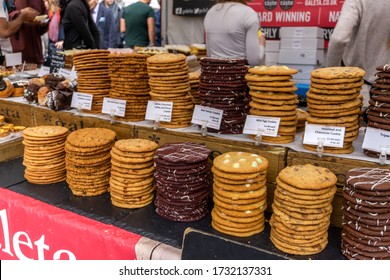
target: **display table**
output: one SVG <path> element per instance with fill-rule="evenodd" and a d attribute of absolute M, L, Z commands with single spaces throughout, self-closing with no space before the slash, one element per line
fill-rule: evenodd
<path fill-rule="evenodd" d="M 222 234 L 214 230 L 211 226 L 211 216 L 209 215 L 199 221 L 187 223 L 173 222 L 163 218 L 155 213 L 155 208 L 152 204 L 143 208 L 131 210 L 119 208 L 112 205 L 108 194 L 91 197 L 77 197 L 72 194 L 66 183 L 61 183 L 46 185 L 33 185 L 23 179 L 24 169 L 21 158 L 0 163 L 0 207 L 3 229 L 1 244 L 8 242 L 12 256 L 4 251 L 0 252 L 0 259 L 13 259 L 23 256 L 30 258 L 38 259 L 38 247 L 34 242 L 43 247 L 43 243 L 51 248 L 44 251 L 44 258 L 49 259 L 59 256 L 66 258 L 71 252 L 78 259 L 233 259 L 238 258 L 245 259 L 344 259 L 340 250 L 340 243 L 341 237 L 339 228 L 331 227 L 329 231 L 329 244 L 324 251 L 316 255 L 302 257 L 287 255 L 275 248 L 269 239 L 270 224 L 266 223 L 266 231 L 247 238 L 238 238 Z M 15 254 L 15 239 L 22 251 Z M 25 245 L 26 239 L 31 240 L 31 246 Z M 208 207 L 212 208 L 211 201 Z"/>
<path fill-rule="evenodd" d="M 134 123 L 111 121 L 107 115 L 80 114 L 75 110 L 57 112 L 43 107 L 29 104 L 20 99 L 0 99 L 0 110 L 10 122 L 27 126 L 46 125 L 61 125 L 73 130 L 86 127 L 105 127 L 116 131 L 118 139 L 129 138 L 140 138 L 152 140 L 160 145 L 173 142 L 192 142 L 203 143 L 213 151 L 212 158 L 227 151 L 245 151 L 259 154 L 267 158 L 269 162 L 267 177 L 267 197 L 268 205 L 272 204 L 276 178 L 279 172 L 288 165 L 309 163 L 326 167 L 336 174 L 338 178 L 337 185 L 338 189 L 333 204 L 328 247 L 321 253 L 314 256 L 297 257 L 287 255 L 276 249 L 269 240 L 269 226 L 266 222 L 266 231 L 249 238 L 237 238 L 219 233 L 212 228 L 210 214 L 198 222 L 186 223 L 172 222 L 157 215 L 153 205 L 134 210 L 121 209 L 111 205 L 108 194 L 95 197 L 79 197 L 73 196 L 65 183 L 44 186 L 29 184 L 23 177 L 23 166 L 20 159 L 0 163 L 0 186 L 16 193 L 30 197 L 53 206 L 125 231 L 140 238 L 136 246 L 130 244 L 130 251 L 135 249 L 136 255 L 126 255 L 126 258 L 150 258 L 146 250 L 136 251 L 141 240 L 147 240 L 146 244 L 155 252 L 161 249 L 159 258 L 181 258 L 185 259 L 210 258 L 233 258 L 239 249 L 241 258 L 254 258 L 267 259 L 271 258 L 330 259 L 344 259 L 340 252 L 342 205 L 342 189 L 346 172 L 352 168 L 366 166 L 390 168 L 390 161 L 386 161 L 386 166 L 380 166 L 377 159 L 364 157 L 360 146 L 363 135 L 354 144 L 356 151 L 349 155 L 324 155 L 320 157 L 314 153 L 303 149 L 301 142 L 301 135 L 297 135 L 296 142 L 284 145 L 271 145 L 262 143 L 259 147 L 245 135 L 220 135 L 209 133 L 204 137 L 197 126 L 180 129 L 154 129 L 152 121 Z M 200 242 L 208 245 L 199 247 Z M 210 211 L 213 206 L 210 201 Z M 171 255 L 165 255 L 169 251 Z"/>

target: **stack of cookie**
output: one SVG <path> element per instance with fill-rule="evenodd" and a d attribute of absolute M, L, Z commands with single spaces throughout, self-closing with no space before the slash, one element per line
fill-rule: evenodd
<path fill-rule="evenodd" d="M 24 175 L 28 182 L 36 184 L 49 184 L 63 181 L 66 179 L 65 158 L 65 141 L 69 131 L 67 128 L 59 126 L 38 126 L 34 127 L 30 127 L 23 130 L 23 138 L 24 150 L 23 165 L 26 166 Z"/>
<path fill-rule="evenodd" d="M 126 53 L 113 53 L 109 55 L 109 74 L 111 81 L 111 87 L 109 95 L 112 98 L 126 100 L 126 109 L 124 117 L 118 117 L 119 120 L 132 121 L 141 121 L 145 119 L 147 103 L 150 98 L 149 77 L 147 71 L 146 58 L 150 56 L 146 54 Z"/>
<path fill-rule="evenodd" d="M 324 152 L 329 153 L 352 153 L 354 150 L 352 143 L 358 137 L 359 129 L 359 118 L 361 114 L 362 101 L 362 97 L 360 93 L 363 83 L 363 78 L 365 71 L 357 67 L 329 67 L 317 69 L 311 72 L 311 81 L 307 97 L 308 110 L 310 115 L 308 119 L 308 123 L 313 124 L 336 126 L 341 126 L 346 128 L 345 133 L 344 144 L 342 148 L 324 147 Z M 305 149 L 316 151 L 317 146 L 304 144 Z"/>
<path fill-rule="evenodd" d="M 294 81 L 292 81 L 292 75 L 298 73 L 297 69 L 293 69 L 286 66 L 272 65 L 274 66 L 256 66 L 249 69 L 248 73 L 245 77 L 248 82 L 251 97 L 250 108 L 250 114 L 260 116 L 281 118 L 277 137 L 263 136 L 261 141 L 272 143 L 288 143 L 294 141 L 296 132 L 297 116 L 297 111 L 298 99 L 296 94 L 297 88 Z"/>
<path fill-rule="evenodd" d="M 371 95 L 367 112 L 368 123 L 367 126 L 385 130 L 390 131 L 390 64 L 385 64 L 387 65 L 379 66 L 375 69 L 379 71 L 376 74 L 377 79 L 374 82 L 370 91 Z M 379 157 L 380 153 L 370 150 L 364 149 L 364 153 L 368 156 L 373 157 Z M 390 155 L 387 155 L 387 159 L 390 159 Z"/>
<path fill-rule="evenodd" d="M 372 85 L 371 91 L 371 98 L 369 101 L 369 106 L 367 111 L 368 119 L 368 126 L 386 130 L 390 131 L 390 64 L 388 64 L 375 68 L 379 71 L 376 74 L 377 78 Z"/>
<path fill-rule="evenodd" d="M 189 82 L 188 66 L 186 60 L 186 56 L 182 54 L 171 54 L 158 54 L 148 58 L 147 61 L 147 68 L 149 76 L 149 84 L 151 89 L 150 94 L 153 101 L 173 102 L 171 122 L 160 122 L 160 126 L 168 128 L 177 128 L 190 126 L 194 107 L 193 100 L 190 91 L 191 90 Z"/>
<path fill-rule="evenodd" d="M 219 130 L 208 128 L 208 131 L 224 134 L 241 134 L 244 126 L 248 110 L 248 104 L 249 100 L 246 91 L 247 84 L 245 80 L 245 76 L 247 72 L 247 61 L 244 59 L 235 59 L 213 58 L 205 57 L 200 60 L 201 69 L 199 95 L 202 102 L 200 105 L 223 110 L 223 115 L 220 128 Z"/>
<path fill-rule="evenodd" d="M 67 138 L 65 146 L 66 158 L 66 180 L 73 194 L 79 196 L 94 196 L 107 192 L 109 187 L 110 169 L 110 151 L 115 142 L 116 133 L 110 129 L 102 128 L 84 128 L 71 132 Z"/>
<path fill-rule="evenodd" d="M 288 254 L 301 255 L 309 255 L 321 252 L 326 246 L 328 242 L 328 228 L 330 224 L 330 217 L 332 210 L 332 201 L 337 188 L 336 187 L 337 177 L 330 171 L 326 168 L 306 164 L 287 167 L 280 172 L 276 180 L 277 184 L 274 195 L 274 202 L 272 206 L 273 213 L 270 220 L 271 229 L 270 238 L 273 244 L 280 250 Z"/>
<path fill-rule="evenodd" d="M 390 223 L 390 170 L 386 169 L 372 168 L 356 168 L 348 171 L 346 178 L 346 183 L 343 190 L 344 203 L 343 208 L 342 252 L 348 259 L 390 259 L 390 233 L 389 229 Z"/>
<path fill-rule="evenodd" d="M 190 92 L 193 98 L 195 106 L 201 104 L 201 100 L 199 96 L 199 92 L 200 80 L 199 81 L 200 75 L 200 71 L 189 72 L 189 81 L 191 89 Z"/>
<path fill-rule="evenodd" d="M 299 132 L 304 131 L 306 123 L 307 118 L 309 114 L 308 113 L 308 112 L 303 110 L 299 108 L 297 110 L 297 132 Z"/>
<path fill-rule="evenodd" d="M 268 165 L 267 159 L 258 155 L 245 152 L 227 152 L 215 158 L 213 162 L 213 195 L 214 207 L 212 211 L 212 227 L 218 231 L 232 236 L 243 237 L 251 236 L 264 231 L 265 221 L 264 212 L 267 208 L 266 187 L 266 176 Z"/>
<path fill-rule="evenodd" d="M 203 145 L 194 143 L 174 143 L 167 144 L 156 150 L 155 165 L 156 170 L 155 174 L 157 195 L 154 203 L 156 207 L 156 213 L 165 218 L 175 221 L 187 222 L 200 220 L 209 212 L 207 207 L 210 187 L 209 176 L 210 178 L 210 168 L 208 162 L 208 157 L 212 151 Z"/>
<path fill-rule="evenodd" d="M 110 88 L 109 63 L 108 54 L 109 56 L 109 51 L 105 50 L 86 50 L 78 52 L 73 55 L 73 64 L 77 73 L 77 83 L 78 81 L 77 91 L 82 93 L 93 94 L 92 106 L 90 111 L 86 111 L 92 113 L 101 113 L 104 97 L 109 97 Z"/>
<path fill-rule="evenodd" d="M 112 148 L 111 153 L 111 167 L 110 188 L 111 201 L 113 205 L 124 208 L 139 208 L 148 205 L 153 201 L 155 188 L 154 181 L 154 162 L 153 160 L 155 151 L 158 147 L 157 144 L 149 140 L 139 139 L 124 139 L 116 141 Z"/>

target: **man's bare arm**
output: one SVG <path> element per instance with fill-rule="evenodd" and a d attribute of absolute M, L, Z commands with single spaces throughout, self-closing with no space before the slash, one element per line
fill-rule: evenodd
<path fill-rule="evenodd" d="M 35 18 L 35 17 L 39 15 L 39 12 L 29 7 L 25 8 L 20 11 L 20 15 L 16 17 L 16 19 L 9 21 L 8 21 L 4 18 L 0 18 L 0 37 L 4 38 L 8 38 L 19 30 L 21 26 L 24 22 L 33 22 Z"/>

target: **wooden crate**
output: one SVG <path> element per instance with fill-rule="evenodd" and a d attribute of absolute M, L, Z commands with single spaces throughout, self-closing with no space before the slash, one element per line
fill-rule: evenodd
<path fill-rule="evenodd" d="M 133 126 L 128 124 L 120 123 L 112 123 L 107 119 L 102 119 L 92 115 L 77 115 L 73 112 L 69 111 L 54 111 L 44 107 L 35 107 L 33 110 L 34 118 L 34 122 L 36 126 L 41 125 L 54 125 L 66 127 L 71 131 L 73 131 L 81 128 L 92 127 L 99 127 L 111 129 L 117 133 L 117 138 L 120 139 L 131 138 L 133 131 Z"/>
<path fill-rule="evenodd" d="M 10 99 L 0 99 L 0 115 L 4 116 L 7 123 L 12 123 L 16 125 L 22 125 L 27 127 L 32 126 L 34 126 L 33 112 L 32 110 L 33 106 L 28 104 L 15 102 Z"/>
<path fill-rule="evenodd" d="M 2 162 L 17 158 L 23 155 L 24 151 L 24 146 L 22 143 L 22 137 L 14 139 L 0 144 L 0 162 Z"/>
<path fill-rule="evenodd" d="M 208 148 L 212 150 L 212 159 L 223 153 L 231 151 L 239 151 L 255 153 L 265 157 L 269 162 L 267 177 L 267 182 L 274 183 L 277 175 L 286 165 L 287 148 L 267 145 L 255 146 L 253 143 L 230 140 L 223 139 L 211 136 L 203 136 L 199 134 L 173 131 L 164 129 L 160 129 L 156 131 L 152 128 L 148 127 L 134 126 L 134 133 L 133 137 L 136 138 L 149 139 L 159 144 L 159 146 L 169 143 L 178 142 L 192 142 L 205 144 Z"/>
<path fill-rule="evenodd" d="M 346 179 L 346 175 L 348 171 L 354 168 L 364 167 L 368 167 L 385 168 L 390 169 L 390 165 L 382 166 L 375 162 L 353 159 L 343 158 L 335 156 L 323 156 L 320 158 L 315 154 L 302 152 L 298 152 L 291 150 L 288 151 L 287 163 L 289 166 L 294 165 L 299 165 L 310 164 L 327 168 L 337 176 L 337 191 L 334 198 L 333 203 L 333 210 L 331 218 L 331 224 L 335 226 L 341 227 L 342 215 L 342 206 L 343 200 L 342 189 L 345 183 Z"/>

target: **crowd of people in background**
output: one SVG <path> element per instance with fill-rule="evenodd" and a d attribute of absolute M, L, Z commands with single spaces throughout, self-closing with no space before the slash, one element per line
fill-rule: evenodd
<path fill-rule="evenodd" d="M 151 7 L 151 0 L 140 0 L 125 7 L 117 3 L 118 0 L 0 0 L 0 46 L 3 54 L 21 51 L 23 61 L 41 65 L 46 57 L 46 62 L 50 63 L 50 58 L 53 53 L 60 50 L 85 49 L 132 48 L 136 46 L 161 46 L 161 18 L 159 9 L 155 10 Z M 377 26 L 388 26 L 389 19 L 386 14 L 390 7 L 390 0 L 378 0 L 373 7 L 370 0 L 346 0 L 335 28 L 329 42 L 326 66 L 337 66 L 341 65 L 361 67 L 366 70 L 365 82 L 368 89 L 375 78 L 375 66 L 389 59 L 389 34 L 387 28 L 377 28 Z M 216 4 L 207 13 L 204 20 L 205 39 L 208 55 L 216 57 L 245 57 L 251 65 L 259 65 L 264 63 L 264 55 L 265 37 L 259 37 L 260 20 L 257 13 L 247 5 L 250 0 L 216 0 Z M 35 21 L 37 15 L 47 15 L 49 20 Z M 365 89 L 366 96 L 369 90 Z"/>
<path fill-rule="evenodd" d="M 125 7 L 120 6 L 115 0 L 0 0 L 0 46 L 3 54 L 21 52 L 23 62 L 50 65 L 52 55 L 59 51 L 75 49 L 100 49 L 119 48 L 139 46 L 155 46 L 157 41 L 161 45 L 161 39 L 156 37 L 156 29 L 160 37 L 160 18 L 150 6 L 151 0 L 141 0 Z M 36 16 L 47 15 L 47 19 L 36 20 Z M 154 16 L 158 17 L 156 21 Z"/>

